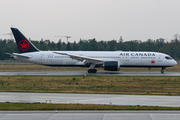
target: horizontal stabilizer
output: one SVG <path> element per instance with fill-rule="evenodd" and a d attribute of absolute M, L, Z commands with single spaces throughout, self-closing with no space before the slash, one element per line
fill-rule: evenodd
<path fill-rule="evenodd" d="M 31 58 L 31 57 L 26 55 L 15 53 L 4 53 L 11 56 L 9 57 L 16 57 L 14 56 L 18 57 L 27 58 Z"/>

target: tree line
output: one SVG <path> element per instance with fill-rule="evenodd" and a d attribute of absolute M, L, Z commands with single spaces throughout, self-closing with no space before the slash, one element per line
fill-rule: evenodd
<path fill-rule="evenodd" d="M 92 39 L 84 40 L 80 39 L 79 42 L 74 41 L 73 43 L 67 42 L 69 43 L 61 42 L 61 40 L 60 40 L 56 43 L 52 41 L 46 40 L 41 39 L 40 41 L 35 40 L 31 40 L 31 41 L 38 49 L 46 51 L 50 50 L 61 51 L 115 51 L 119 50 L 126 51 L 150 51 L 161 52 L 169 55 L 175 59 L 180 59 L 180 39 L 177 38 L 179 37 L 176 37 L 172 40 L 168 42 L 169 41 L 166 41 L 162 38 L 154 40 L 150 39 L 146 40 L 148 41 L 135 40 L 127 41 L 123 41 L 122 37 L 118 40 L 114 40 L 106 41 L 100 40 L 102 41 L 97 41 L 96 39 Z M 16 43 L 14 40 L 4 39 L 5 40 L 0 39 L 0 52 L 1 52 L 0 56 L 0 60 L 5 60 L 10 59 L 9 55 L 4 54 L 6 53 L 19 53 L 19 51 Z"/>

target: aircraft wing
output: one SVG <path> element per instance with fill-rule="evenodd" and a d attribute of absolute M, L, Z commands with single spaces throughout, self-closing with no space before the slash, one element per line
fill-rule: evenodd
<path fill-rule="evenodd" d="M 59 52 L 52 52 L 54 53 L 62 55 L 66 55 L 73 59 L 83 62 L 86 64 L 87 63 L 101 64 L 105 61 L 102 59 L 92 58 L 90 57 L 78 55 L 71 54 Z"/>
<path fill-rule="evenodd" d="M 26 55 L 15 53 L 4 53 L 11 56 L 9 57 L 16 57 L 14 56 L 19 57 L 25 58 L 29 58 L 31 57 Z"/>

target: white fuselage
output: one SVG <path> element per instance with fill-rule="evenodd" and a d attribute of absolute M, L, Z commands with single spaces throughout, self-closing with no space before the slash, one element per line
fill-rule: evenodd
<path fill-rule="evenodd" d="M 103 61 L 120 61 L 120 66 L 123 67 L 169 67 L 174 66 L 178 63 L 168 55 L 166 54 L 155 52 L 141 52 L 121 51 L 62 51 L 60 52 L 65 53 L 77 55 L 91 57 L 89 58 L 103 59 Z M 25 58 L 17 57 L 16 55 L 15 59 L 19 59 L 27 61 L 32 63 L 44 65 L 53 66 L 85 66 L 84 62 L 73 59 L 66 55 L 62 55 L 53 53 L 57 51 L 40 51 L 38 52 L 32 52 L 24 53 L 21 55 L 26 55 L 31 57 L 29 58 Z M 167 57 L 171 58 L 172 59 L 167 59 Z"/>

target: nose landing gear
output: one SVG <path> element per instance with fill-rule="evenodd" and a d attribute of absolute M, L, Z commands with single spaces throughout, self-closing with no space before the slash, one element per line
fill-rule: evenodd
<path fill-rule="evenodd" d="M 165 69 L 167 68 L 163 67 L 162 66 L 161 73 L 163 74 Z"/>

